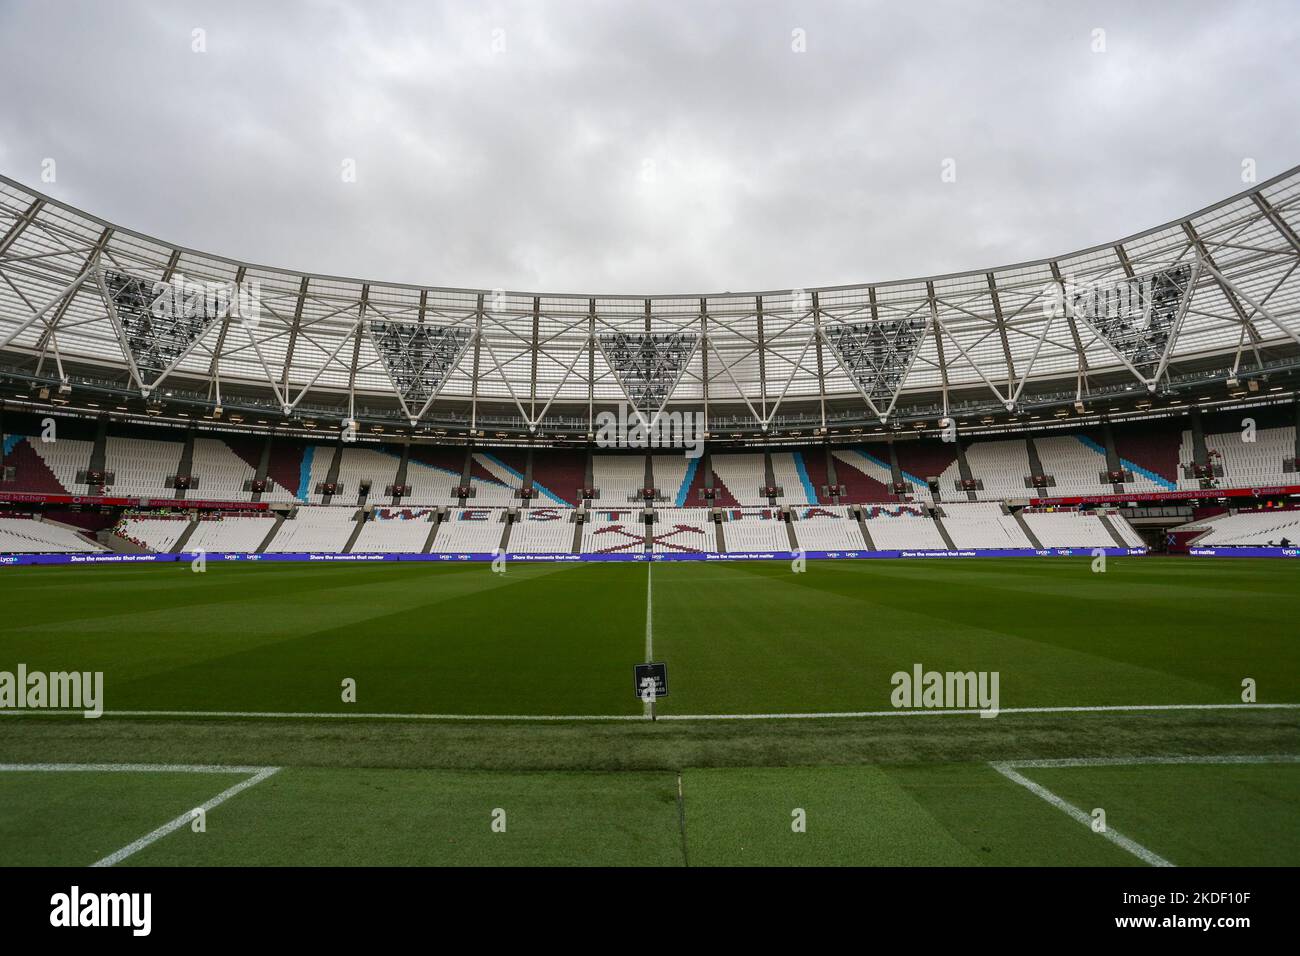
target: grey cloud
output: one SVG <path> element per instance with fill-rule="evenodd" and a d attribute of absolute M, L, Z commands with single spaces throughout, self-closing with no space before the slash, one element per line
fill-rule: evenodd
<path fill-rule="evenodd" d="M 1241 189 L 1240 161 L 1253 156 L 1263 178 L 1300 162 L 1299 85 L 1293 66 L 1300 19 L 1292 3 L 816 3 L 521 3 L 497 4 L 12 2 L 0 5 L 0 72 L 10 96 L 0 117 L 0 170 L 118 223 L 182 244 L 258 262 L 327 273 L 458 286 L 588 292 L 675 292 L 784 288 L 925 275 L 1063 253 L 1157 224 Z M 45 156 L 58 160 L 59 182 L 42 187 L 38 166 Z M 1093 28 L 1106 30 L 1107 53 L 1094 54 L 1089 45 Z M 940 162 L 957 161 L 957 183 L 940 182 Z M 344 158 L 357 160 L 358 182 L 339 180 Z M 208 52 L 190 52 L 194 28 L 206 30 Z M 807 53 L 791 52 L 791 30 L 807 33 Z M 505 52 L 492 53 L 493 30 L 504 30 Z"/>

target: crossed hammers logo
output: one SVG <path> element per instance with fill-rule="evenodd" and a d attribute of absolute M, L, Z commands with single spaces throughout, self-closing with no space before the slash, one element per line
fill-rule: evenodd
<path fill-rule="evenodd" d="M 680 545 L 668 539 L 685 532 L 704 533 L 700 527 L 676 523 L 671 530 L 649 537 L 631 532 L 622 523 L 611 525 L 597 529 L 594 533 L 600 535 L 611 533 L 624 536 L 628 540 L 620 544 L 601 549 L 600 553 L 613 553 L 644 546 L 648 540 L 653 544 L 658 543 L 674 550 L 686 552 L 696 550 L 687 545 Z"/>

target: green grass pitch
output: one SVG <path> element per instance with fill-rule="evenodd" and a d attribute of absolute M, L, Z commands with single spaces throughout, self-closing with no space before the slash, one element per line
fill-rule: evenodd
<path fill-rule="evenodd" d="M 1090 559 L 811 562 L 801 575 L 784 562 L 516 565 L 497 575 L 485 564 L 210 564 L 201 575 L 182 565 L 3 569 L 0 573 L 0 669 L 104 671 L 105 717 L 0 714 L 0 860 L 9 863 L 92 863 L 227 788 L 240 774 L 33 772 L 31 764 L 138 763 L 282 768 L 212 810 L 206 834 L 179 828 L 136 852 L 123 864 L 601 864 L 1144 865 L 1139 858 L 990 767 L 992 762 L 1087 758 L 1266 756 L 1264 762 L 1052 766 L 1018 772 L 1085 813 L 1103 807 L 1112 828 L 1173 863 L 1300 864 L 1300 764 L 1300 709 L 1066 709 L 1240 704 L 1244 678 L 1256 681 L 1258 704 L 1300 704 L 1300 650 L 1293 635 L 1300 594 L 1290 562 L 1111 558 L 1104 573 L 1093 573 Z M 995 718 L 895 712 L 890 676 L 918 665 L 937 671 L 998 671 L 1002 714 Z M 632 665 L 645 658 L 647 636 L 669 671 L 671 693 L 657 707 L 664 719 L 651 724 L 633 694 Z M 753 715 L 882 712 L 890 716 L 742 720 Z M 444 719 L 508 715 L 560 718 L 546 721 Z M 345 678 L 356 681 L 356 703 L 341 699 Z M 505 832 L 490 829 L 493 810 L 504 810 Z M 807 815 L 804 833 L 790 827 L 796 808 Z"/>

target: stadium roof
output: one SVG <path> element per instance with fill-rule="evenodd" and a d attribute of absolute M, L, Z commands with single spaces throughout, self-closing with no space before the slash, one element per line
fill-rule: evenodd
<path fill-rule="evenodd" d="M 598 410 L 625 401 L 646 413 L 702 408 L 715 429 L 756 431 L 787 424 L 869 423 L 1072 402 L 1118 391 L 1155 392 L 1215 376 L 1242 376 L 1300 365 L 1300 174 L 1300 166 L 1182 219 L 1102 246 L 1032 262 L 927 278 L 824 288 L 671 295 L 560 294 L 447 288 L 368 281 L 287 271 L 183 248 L 103 221 L 0 176 L 0 374 L 33 382 L 88 384 L 126 397 L 182 396 L 198 405 L 250 408 L 264 414 L 541 432 L 588 431 Z"/>

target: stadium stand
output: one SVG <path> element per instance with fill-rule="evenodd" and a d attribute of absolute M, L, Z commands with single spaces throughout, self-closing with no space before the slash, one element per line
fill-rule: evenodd
<path fill-rule="evenodd" d="M 898 501 L 898 496 L 892 492 L 892 471 L 887 458 L 880 457 L 876 452 L 883 449 L 863 449 L 851 448 L 834 450 L 833 455 L 836 461 L 836 471 L 839 481 L 846 489 L 845 503 L 873 503 Z M 921 491 L 927 491 L 923 483 Z"/>
<path fill-rule="evenodd" d="M 283 522 L 274 538 L 265 550 L 272 553 L 299 552 L 342 553 L 356 526 L 357 509 L 352 506 L 305 506 L 297 509 L 293 517 Z"/>
<path fill-rule="evenodd" d="M 300 474 L 300 481 L 297 491 L 298 496 L 311 505 L 320 505 L 325 497 L 318 489 L 327 482 L 336 450 L 336 446 L 309 445 L 304 450 Z M 355 503 L 356 486 L 349 487 L 340 480 L 337 484 L 339 489 L 339 498 L 346 498 L 350 493 Z"/>
<path fill-rule="evenodd" d="M 641 516 L 642 509 L 638 507 L 613 508 L 603 507 L 590 509 L 583 526 L 581 552 L 587 554 L 625 552 L 643 552 L 646 548 L 646 535 Z M 705 517 L 708 513 L 703 509 L 693 509 Z"/>
<path fill-rule="evenodd" d="M 703 506 L 707 504 L 704 494 L 707 484 L 709 473 L 704 464 L 704 457 L 688 460 L 686 475 L 678 491 L 675 499 L 669 499 L 675 507 L 692 507 Z"/>
<path fill-rule="evenodd" d="M 796 519 L 792 524 L 799 547 L 806 551 L 866 550 L 866 546 L 857 519 L 850 514 L 847 506 L 823 506 L 797 507 L 791 510 Z"/>
<path fill-rule="evenodd" d="M 957 443 L 930 439 L 895 442 L 894 447 L 903 480 L 910 483 L 918 500 L 931 501 L 933 497 L 928 488 L 928 478 L 945 476 L 951 468 L 955 469 L 958 453 Z M 952 490 L 952 484 L 940 481 L 940 500 L 963 500 L 962 493 Z"/>
<path fill-rule="evenodd" d="M 881 505 L 864 508 L 865 525 L 876 550 L 946 550 L 948 547 L 933 520 L 921 505 Z"/>
<path fill-rule="evenodd" d="M 644 486 L 646 457 L 642 454 L 595 454 L 592 460 L 594 488 L 599 492 L 599 503 L 602 507 L 617 508 L 639 499 Z"/>
<path fill-rule="evenodd" d="M 713 454 L 710 459 L 716 488 L 720 485 L 730 492 L 731 499 L 743 507 L 768 505 L 768 498 L 760 492 L 766 484 L 764 456 L 760 453 L 739 454 Z"/>
<path fill-rule="evenodd" d="M 264 514 L 250 515 L 217 513 L 198 516 L 194 531 L 185 543 L 185 552 L 190 553 L 201 551 L 212 553 L 255 553 L 275 527 L 275 517 Z"/>
<path fill-rule="evenodd" d="M 167 553 L 173 551 L 175 545 L 190 525 L 190 515 L 178 514 L 162 516 L 148 515 L 135 515 L 127 513 L 113 529 L 115 534 L 147 550 L 160 553 Z"/>
<path fill-rule="evenodd" d="M 770 456 L 775 484 L 783 492 L 775 498 L 776 503 L 792 505 L 818 503 L 819 498 L 818 493 L 806 468 L 803 455 L 796 452 L 772 452 Z"/>
<path fill-rule="evenodd" d="M 1188 523 L 1173 530 L 1180 531 L 1205 531 L 1191 542 L 1194 547 L 1281 546 L 1284 539 L 1289 547 L 1300 543 L 1300 509 L 1270 509 L 1268 510 L 1231 512 Z"/>
<path fill-rule="evenodd" d="M 400 454 L 381 448 L 360 447 L 345 445 L 342 449 L 337 479 L 342 491 L 332 499 L 332 504 L 356 504 L 361 502 L 361 489 L 365 483 L 369 482 L 369 492 L 365 499 L 367 503 L 384 502 L 392 498 L 384 492 L 395 483 L 400 463 Z"/>
<path fill-rule="evenodd" d="M 781 518 L 779 509 L 769 507 L 725 509 L 722 527 L 725 545 L 728 552 L 763 551 L 790 552 L 790 544 L 785 522 Z"/>
<path fill-rule="evenodd" d="M 586 452 L 563 449 L 538 449 L 533 452 L 532 478 L 537 503 L 542 505 L 575 506 L 579 504 L 579 492 L 585 485 Z"/>
<path fill-rule="evenodd" d="M 437 531 L 431 551 L 439 553 L 491 553 L 499 549 L 505 529 L 504 523 L 505 509 L 476 507 L 450 509 Z"/>
<path fill-rule="evenodd" d="M 957 549 L 992 549 L 1029 548 L 1033 546 L 1013 516 L 1003 513 L 1002 506 L 996 503 L 944 503 L 940 507 L 942 524 Z"/>
<path fill-rule="evenodd" d="M 1177 489 L 1182 490 L 1197 490 L 1200 486 L 1200 481 L 1190 472 L 1195 463 L 1195 455 L 1193 433 L 1189 428 L 1181 432 L 1178 455 L 1178 470 Z"/>
<path fill-rule="evenodd" d="M 1287 475 L 1283 468 L 1284 459 L 1295 457 L 1296 432 L 1294 426 L 1275 428 L 1257 428 L 1254 442 L 1244 441 L 1244 433 L 1240 430 L 1229 433 L 1215 433 L 1205 435 L 1207 448 L 1213 461 L 1222 467 L 1221 487 L 1247 487 L 1261 485 L 1279 485 L 1291 483 L 1297 475 Z"/>
<path fill-rule="evenodd" d="M 1105 448 L 1094 439 L 1082 434 L 1032 438 L 1046 477 L 1051 477 L 1055 483 L 1045 489 L 1045 494 L 1052 496 L 1107 494 L 1111 492 L 1111 484 L 1102 480 L 1108 470 Z"/>
<path fill-rule="evenodd" d="M 1158 492 L 1176 490 L 1180 474 L 1179 470 L 1180 450 L 1183 435 L 1174 422 L 1152 423 L 1141 422 L 1112 426 L 1115 448 L 1124 469 L 1132 473 L 1134 481 L 1124 483 L 1125 491 Z M 1187 435 L 1190 446 L 1190 431 Z"/>
<path fill-rule="evenodd" d="M 415 506 L 455 505 L 459 502 L 454 491 L 460 486 L 466 455 L 464 448 L 411 445 L 408 455 L 408 464 L 405 482 L 411 489 L 411 495 L 403 502 Z"/>
<path fill-rule="evenodd" d="M 20 436 L 6 436 L 5 465 L 13 469 L 13 479 L 6 482 L 4 474 L 0 473 L 0 491 L 18 491 L 41 494 L 67 494 L 70 490 L 62 485 L 48 464 L 33 447 L 33 443 L 39 443 L 40 439 Z"/>
<path fill-rule="evenodd" d="M 69 493 L 78 494 L 88 493 L 88 485 L 77 481 L 78 474 L 86 471 L 89 467 L 94 447 L 94 442 L 77 439 L 62 438 L 46 443 L 37 438 L 31 438 L 28 442 L 30 449 L 39 457 L 61 487 Z"/>
<path fill-rule="evenodd" d="M 657 553 L 711 553 L 717 551 L 715 526 L 710 518 L 709 509 L 701 508 L 657 508 L 655 515 L 655 522 L 652 528 L 652 552 Z"/>
<path fill-rule="evenodd" d="M 313 446 L 305 447 L 290 439 L 275 438 L 272 442 L 267 471 L 267 489 L 261 496 L 262 501 L 270 503 L 288 503 L 305 502 L 308 498 L 311 463 L 308 454 L 314 455 Z"/>
<path fill-rule="evenodd" d="M 519 510 L 517 521 L 512 525 L 508 546 L 509 552 L 541 554 L 565 554 L 573 552 L 575 509 L 552 507 L 535 507 Z"/>
<path fill-rule="evenodd" d="M 517 447 L 470 451 L 461 446 L 410 445 L 406 480 L 413 492 L 395 505 L 385 491 L 398 480 L 400 451 L 383 445 L 347 445 L 209 432 L 194 437 L 189 500 L 252 501 L 251 484 L 266 451 L 268 485 L 260 500 L 299 504 L 296 515 L 282 523 L 268 551 L 341 551 L 356 531 L 351 551 L 421 552 L 432 529 L 428 508 L 451 507 L 451 519 L 439 527 L 434 550 L 491 552 L 501 541 L 501 505 L 521 509 L 507 546 L 518 553 L 570 553 L 575 531 L 570 510 L 585 483 L 586 451 L 534 449 L 531 460 L 534 498 L 515 498 L 529 468 L 529 453 Z M 1142 547 L 1142 539 L 1120 514 L 1030 509 L 1017 516 L 1003 512 L 1002 499 L 1111 494 L 1104 427 L 1032 435 L 1032 449 L 1051 483 L 1042 492 L 1024 485 L 1034 466 L 1024 437 L 972 441 L 964 453 L 972 473 L 985 484 L 972 503 L 961 489 L 957 445 L 927 439 L 829 449 L 846 502 L 865 503 L 871 544 L 879 549 L 1004 548 L 1045 547 Z M 764 494 L 768 459 L 778 503 L 797 510 L 790 531 L 807 551 L 860 549 L 858 521 L 841 505 L 830 505 L 826 445 L 768 452 L 718 452 L 693 460 L 678 452 L 593 454 L 592 471 L 603 496 L 580 531 L 581 548 L 588 553 L 637 551 L 646 547 L 639 503 L 648 459 L 658 496 L 653 537 L 673 533 L 653 549 L 713 552 L 718 546 L 709 503 L 729 514 L 720 531 L 729 550 L 786 551 L 790 540 L 782 521 L 759 516 L 772 508 Z M 95 450 L 93 422 L 59 424 L 59 439 L 49 443 L 27 434 L 5 434 L 0 492 L 143 497 L 185 508 L 166 480 L 180 471 L 185 445 L 171 428 L 153 440 L 147 425 L 116 426 L 104 439 L 104 464 L 116 481 L 102 488 L 84 483 Z M 1203 414 L 1205 446 L 1218 488 L 1248 489 L 1300 483 L 1290 463 L 1295 456 L 1294 407 L 1287 404 L 1250 413 L 1259 422 L 1252 441 L 1243 441 L 1242 411 Z M 1200 481 L 1187 473 L 1196 457 L 1191 416 L 1109 425 L 1128 491 L 1200 490 Z M 270 515 L 200 518 L 185 549 L 252 551 L 263 545 Z M 187 522 L 164 513 L 105 511 L 90 532 L 114 526 L 120 537 L 152 551 L 174 548 Z M 892 454 L 904 481 L 913 483 L 918 507 L 902 508 L 893 490 Z M 941 466 L 941 494 L 935 519 L 924 512 L 930 498 L 924 477 Z M 330 475 L 337 455 L 339 490 L 325 509 L 317 489 Z M 365 481 L 374 515 L 359 527 L 353 520 Z M 18 413 L 5 425 L 39 432 L 39 419 Z M 467 467 L 476 493 L 461 506 L 457 494 Z M 711 503 L 698 493 L 711 481 L 718 494 Z M 1226 522 L 1210 543 L 1233 540 Z M 1247 528 L 1242 541 L 1258 540 Z M 677 533 L 679 523 L 696 530 Z"/>
<path fill-rule="evenodd" d="M 0 552 L 12 554 L 56 553 L 81 553 L 100 552 L 106 549 L 82 536 L 74 529 L 64 527 L 55 523 L 30 517 L 0 517 Z"/>
<path fill-rule="evenodd" d="M 826 448 L 815 447 L 791 453 L 796 457 L 796 468 L 802 466 L 803 472 L 808 478 L 817 497 L 813 503 L 829 504 L 834 491 L 830 488 L 831 482 L 828 469 Z"/>
<path fill-rule="evenodd" d="M 674 506 L 687 506 L 692 503 L 687 501 L 690 485 L 699 466 L 700 458 L 690 459 L 683 454 L 657 454 L 651 456 L 652 475 L 654 486 L 659 492 L 660 500 Z"/>
<path fill-rule="evenodd" d="M 197 483 L 192 496 L 208 500 L 245 501 L 251 500 L 250 492 L 245 490 L 245 485 L 256 477 L 256 468 L 236 453 L 223 440 L 196 437 L 194 441 L 191 474 Z"/>
<path fill-rule="evenodd" d="M 1021 439 L 972 442 L 965 450 L 965 457 L 973 478 L 982 483 L 982 488 L 975 493 L 978 500 L 993 501 L 1011 498 L 1025 499 L 1034 495 L 1033 490 L 1026 486 L 1025 480 L 1032 472 L 1025 440 Z M 941 491 L 946 497 L 950 489 L 957 489 L 961 477 L 958 462 L 954 461 L 942 476 Z"/>
<path fill-rule="evenodd" d="M 475 491 L 473 503 L 477 505 L 497 505 L 508 506 L 518 504 L 520 499 L 517 493 L 523 486 L 525 475 L 526 461 L 523 453 L 513 449 L 494 449 L 490 452 L 476 452 L 471 455 L 471 484 Z"/>
<path fill-rule="evenodd" d="M 1117 547 L 1117 543 L 1102 522 L 1100 513 L 1074 510 L 1062 510 L 1040 511 L 1036 509 L 1025 509 L 1021 514 L 1031 532 L 1044 547 L 1099 548 Z"/>
<path fill-rule="evenodd" d="M 436 513 L 425 509 L 396 507 L 392 508 L 376 508 L 363 526 L 351 549 L 351 553 L 421 553 L 433 529 L 432 521 Z"/>
<path fill-rule="evenodd" d="M 1127 546 L 1136 548 L 1145 547 L 1145 543 L 1141 536 L 1120 512 L 1112 509 L 1103 509 L 1100 513 L 1105 514 L 1110 525 L 1116 531 Z"/>
<path fill-rule="evenodd" d="M 120 437 L 108 436 L 105 446 L 105 472 L 115 477 L 109 491 L 116 495 L 162 498 L 174 496 L 174 486 L 168 487 L 167 478 L 177 475 L 185 444 L 177 441 L 162 441 L 132 437 Z"/>

